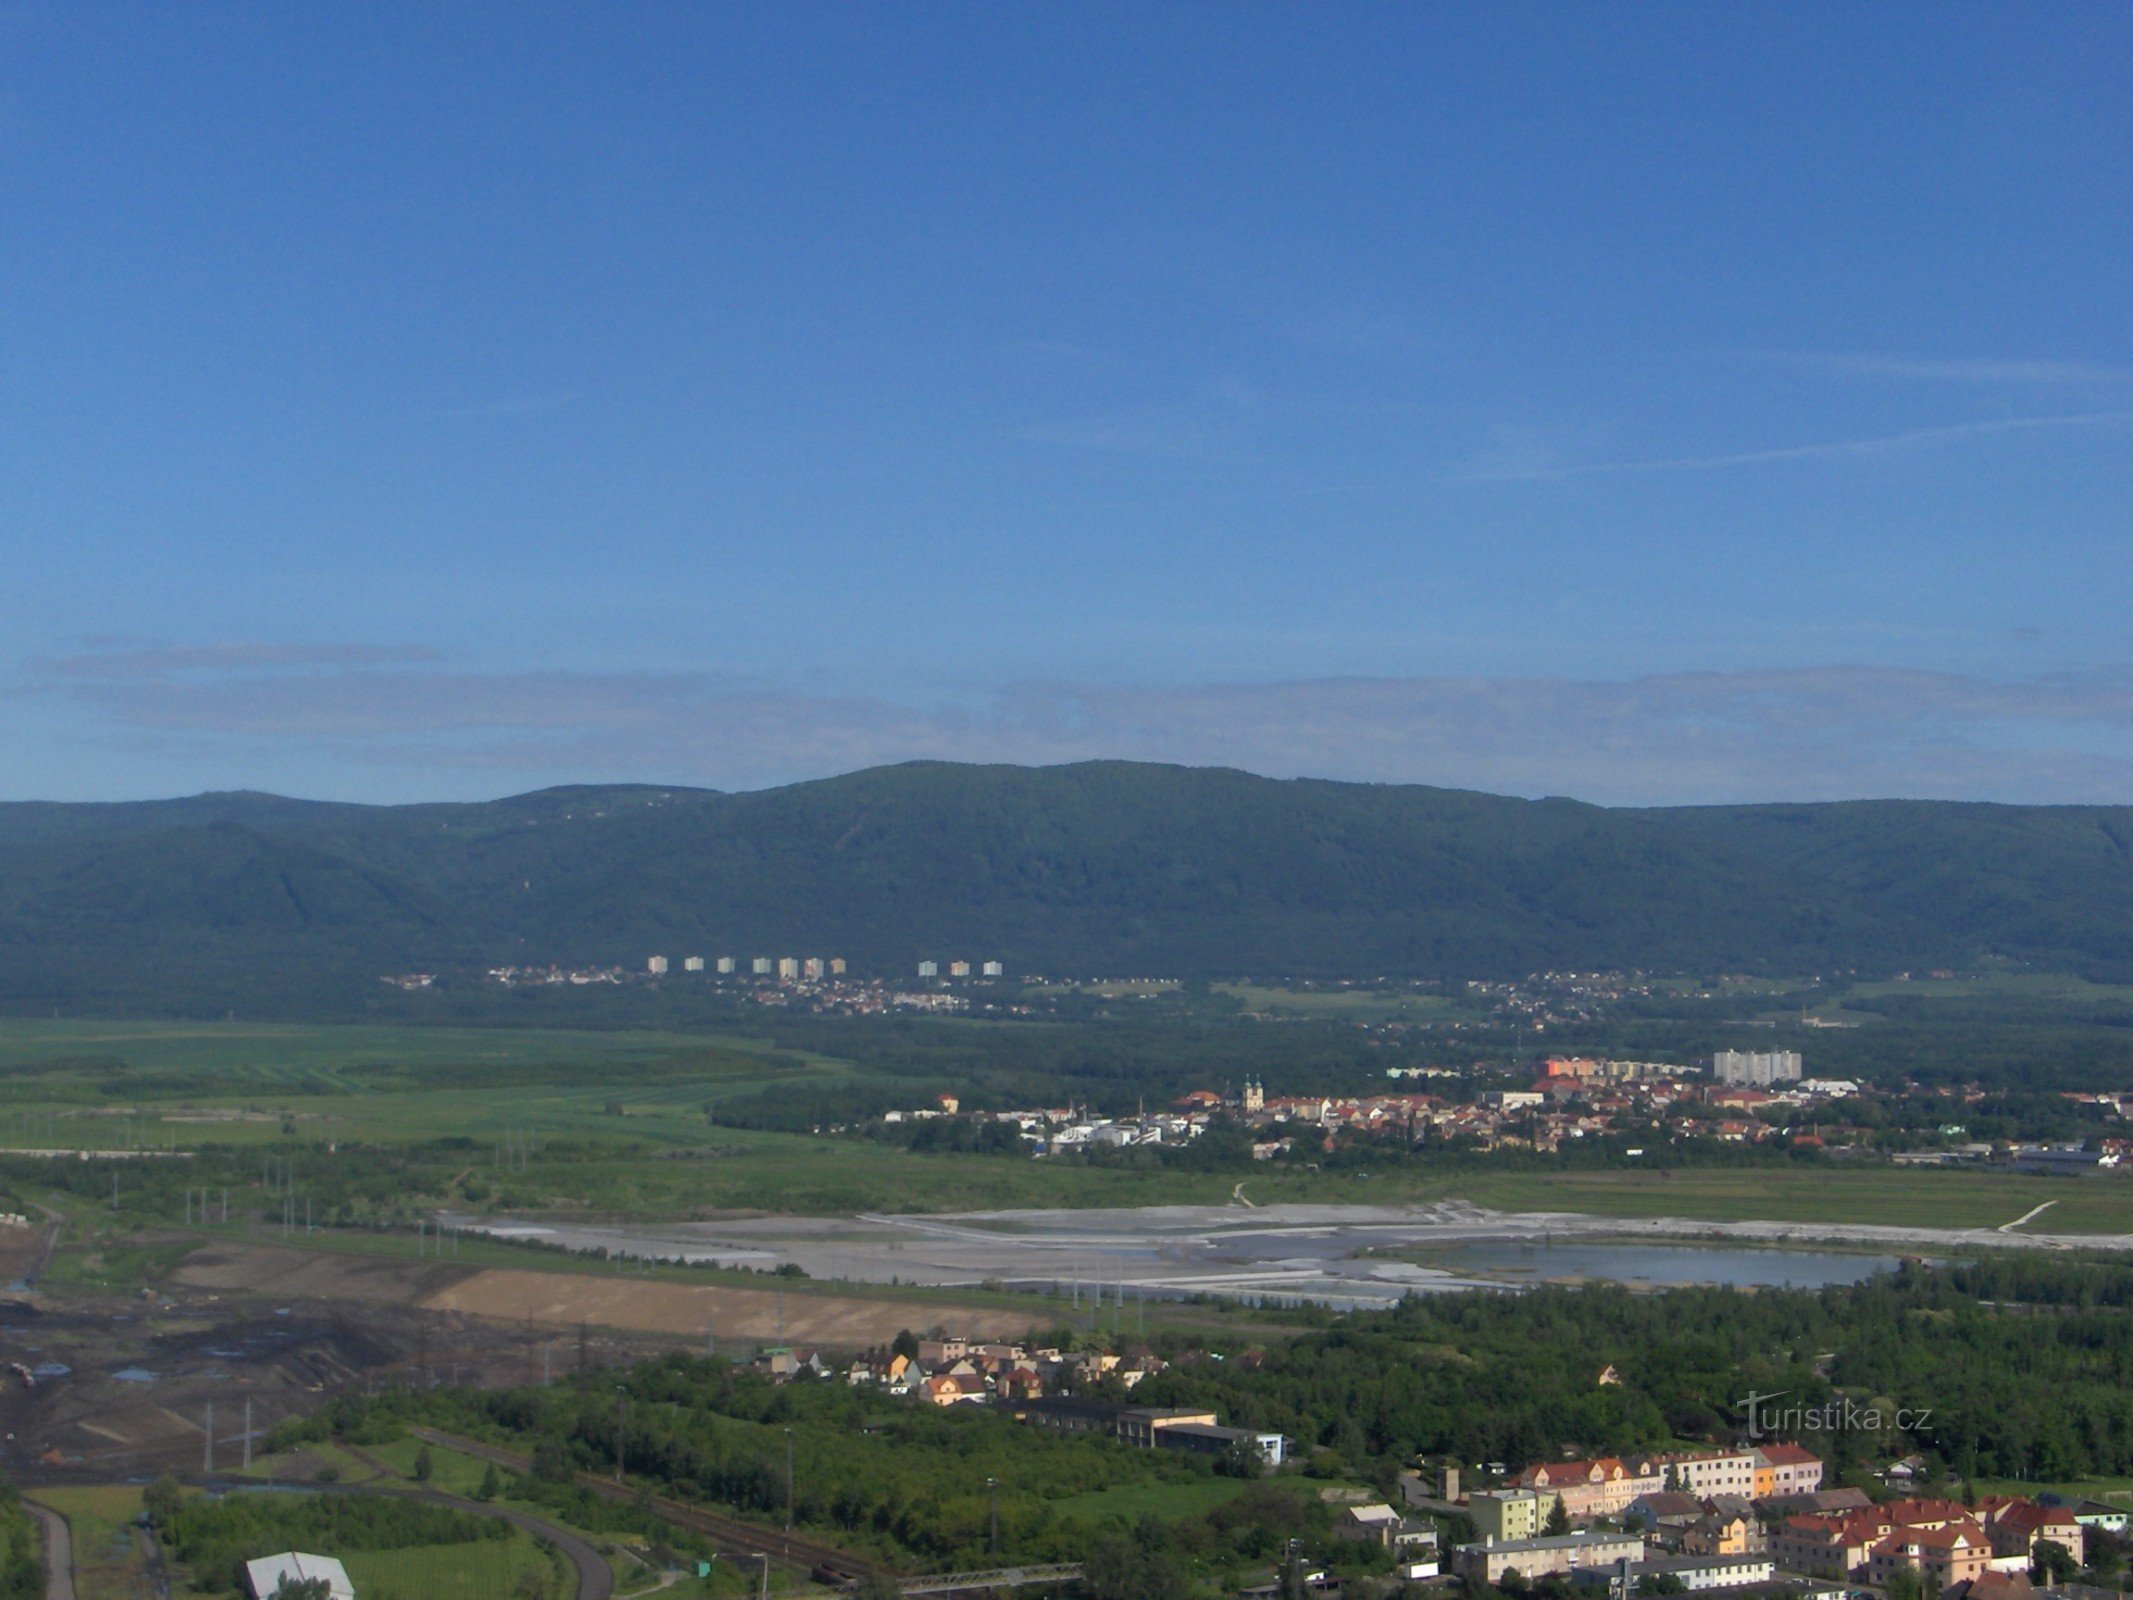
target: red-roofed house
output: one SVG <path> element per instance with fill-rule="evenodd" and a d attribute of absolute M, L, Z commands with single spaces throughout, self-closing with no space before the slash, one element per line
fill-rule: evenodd
<path fill-rule="evenodd" d="M 1803 1514 L 1787 1517 L 1770 1538 L 1770 1551 L 1777 1565 L 1790 1571 L 1841 1582 L 1865 1565 L 1872 1549 L 1894 1527 L 1877 1509 L 1838 1515 Z"/>
<path fill-rule="evenodd" d="M 924 1385 L 925 1397 L 934 1404 L 944 1407 L 963 1402 L 975 1402 L 983 1399 L 983 1380 L 966 1380 L 951 1375 L 926 1378 Z"/>
<path fill-rule="evenodd" d="M 1986 1513 L 1986 1527 L 1996 1556 L 2031 1558 L 2040 1542 L 2056 1542 L 2079 1561 L 2085 1555 L 2084 1531 L 2071 1510 L 2063 1507 L 2046 1507 L 2029 1500 L 2015 1499 Z"/>
<path fill-rule="evenodd" d="M 2011 1573 L 1989 1570 L 1976 1578 L 1952 1586 L 1942 1595 L 1941 1600 L 2034 1600 L 2039 1592 L 2026 1573 Z"/>
<path fill-rule="evenodd" d="M 1955 1523 L 1976 1520 L 1975 1513 L 1959 1502 L 1934 1498 L 1904 1498 L 1887 1502 L 1880 1508 L 1894 1526 L 1907 1528 L 1928 1529 L 1944 1527 Z"/>
<path fill-rule="evenodd" d="M 1984 1529 L 1973 1521 L 1963 1520 L 1935 1528 L 1901 1527 L 1875 1545 L 1869 1555 L 1868 1573 L 1871 1583 L 1885 1586 L 1899 1570 L 1915 1571 L 1926 1594 L 1938 1595 L 1952 1585 L 1973 1581 L 1985 1573 L 1992 1558 L 1992 1544 Z"/>
<path fill-rule="evenodd" d="M 1639 1497 L 1665 1488 L 1663 1477 L 1656 1471 L 1636 1475 L 1616 1457 L 1529 1465 L 1514 1481 L 1514 1487 L 1551 1491 L 1560 1497 L 1567 1515 L 1575 1520 L 1617 1515 Z"/>

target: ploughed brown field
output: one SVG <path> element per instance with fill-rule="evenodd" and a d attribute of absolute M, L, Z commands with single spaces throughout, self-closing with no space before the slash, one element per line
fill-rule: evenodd
<path fill-rule="evenodd" d="M 304 1300 L 378 1302 L 552 1328 L 601 1327 L 637 1333 L 787 1342 L 859 1348 L 889 1341 L 899 1330 L 945 1326 L 972 1337 L 1015 1337 L 1029 1330 L 1029 1311 L 940 1300 L 883 1299 L 611 1278 L 589 1274 L 456 1266 L 448 1262 L 420 1263 L 260 1246 L 211 1246 L 194 1252 L 174 1271 L 173 1281 L 188 1288 Z"/>

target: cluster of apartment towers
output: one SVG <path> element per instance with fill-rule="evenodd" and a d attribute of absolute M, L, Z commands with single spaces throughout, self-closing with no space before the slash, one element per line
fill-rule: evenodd
<path fill-rule="evenodd" d="M 1741 1086 L 1768 1087 L 1776 1083 L 1799 1081 L 1803 1075 L 1803 1056 L 1797 1051 L 1752 1052 L 1725 1050 L 1714 1053 L 1713 1078 L 1721 1084 Z"/>
<path fill-rule="evenodd" d="M 780 981 L 817 981 L 846 975 L 848 962 L 843 958 L 750 957 L 751 976 L 774 977 Z M 718 956 L 712 968 L 718 975 L 731 976 L 739 973 L 739 957 Z M 670 972 L 669 957 L 655 954 L 647 959 L 647 972 L 656 977 Z M 950 978 L 966 978 L 973 975 L 973 963 L 957 959 L 946 964 Z M 701 974 L 707 970 L 707 957 L 689 956 L 682 959 L 682 971 Z M 933 959 L 919 962 L 917 970 L 919 978 L 938 978 L 941 973 L 941 963 Z M 990 979 L 1004 976 L 1004 966 L 1000 961 L 990 960 L 980 963 L 981 975 Z"/>

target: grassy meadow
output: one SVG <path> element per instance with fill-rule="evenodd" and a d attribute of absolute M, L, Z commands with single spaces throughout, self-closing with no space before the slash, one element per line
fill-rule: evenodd
<path fill-rule="evenodd" d="M 143 1158 L 120 1164 L 117 1212 L 81 1168 L 23 1154 L 0 1158 L 0 1185 L 88 1221 L 183 1222 L 187 1186 L 232 1190 L 232 1219 L 278 1215 L 277 1185 L 313 1203 L 316 1218 L 367 1227 L 403 1225 L 439 1206 L 663 1219 L 752 1210 L 812 1214 L 1231 1203 L 1240 1173 L 1068 1165 L 1013 1156 L 916 1152 L 862 1138 L 733 1128 L 716 1120 L 721 1102 L 773 1093 L 900 1085 L 891 1073 L 741 1034 L 0 1020 L 0 1147 L 13 1150 L 139 1150 Z M 1496 1208 L 1701 1219 L 1997 1228 L 2050 1201 L 2028 1231 L 2133 1233 L 2133 1173 L 2064 1178 L 1875 1165 L 1568 1171 L 1414 1164 L 1374 1172 L 1267 1165 L 1242 1175 L 1245 1200 L 1393 1204 L 1460 1198 Z M 102 1245 L 115 1276 L 132 1275 L 121 1240 Z M 63 1256 L 54 1273 L 86 1271 Z"/>

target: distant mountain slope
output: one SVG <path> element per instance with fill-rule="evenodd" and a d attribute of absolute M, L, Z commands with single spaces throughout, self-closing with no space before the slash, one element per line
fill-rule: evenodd
<path fill-rule="evenodd" d="M 1918 802 L 1627 810 L 1427 788 L 1268 780 L 1238 772 L 1104 762 L 1042 769 L 915 763 L 746 795 L 635 786 L 555 790 L 484 804 L 371 808 L 232 793 L 137 805 L 0 805 L 0 1005 L 84 1004 L 154 986 L 170 1004 L 218 1005 L 286 993 L 355 995 L 386 971 L 544 961 L 639 963 L 647 953 L 842 953 L 864 970 L 906 972 L 922 955 L 996 956 L 1017 973 L 1491 976 L 1551 967 L 1772 971 L 1962 965 L 1989 953 L 2102 976 L 2133 977 L 2133 809 L 1981 806 Z"/>

